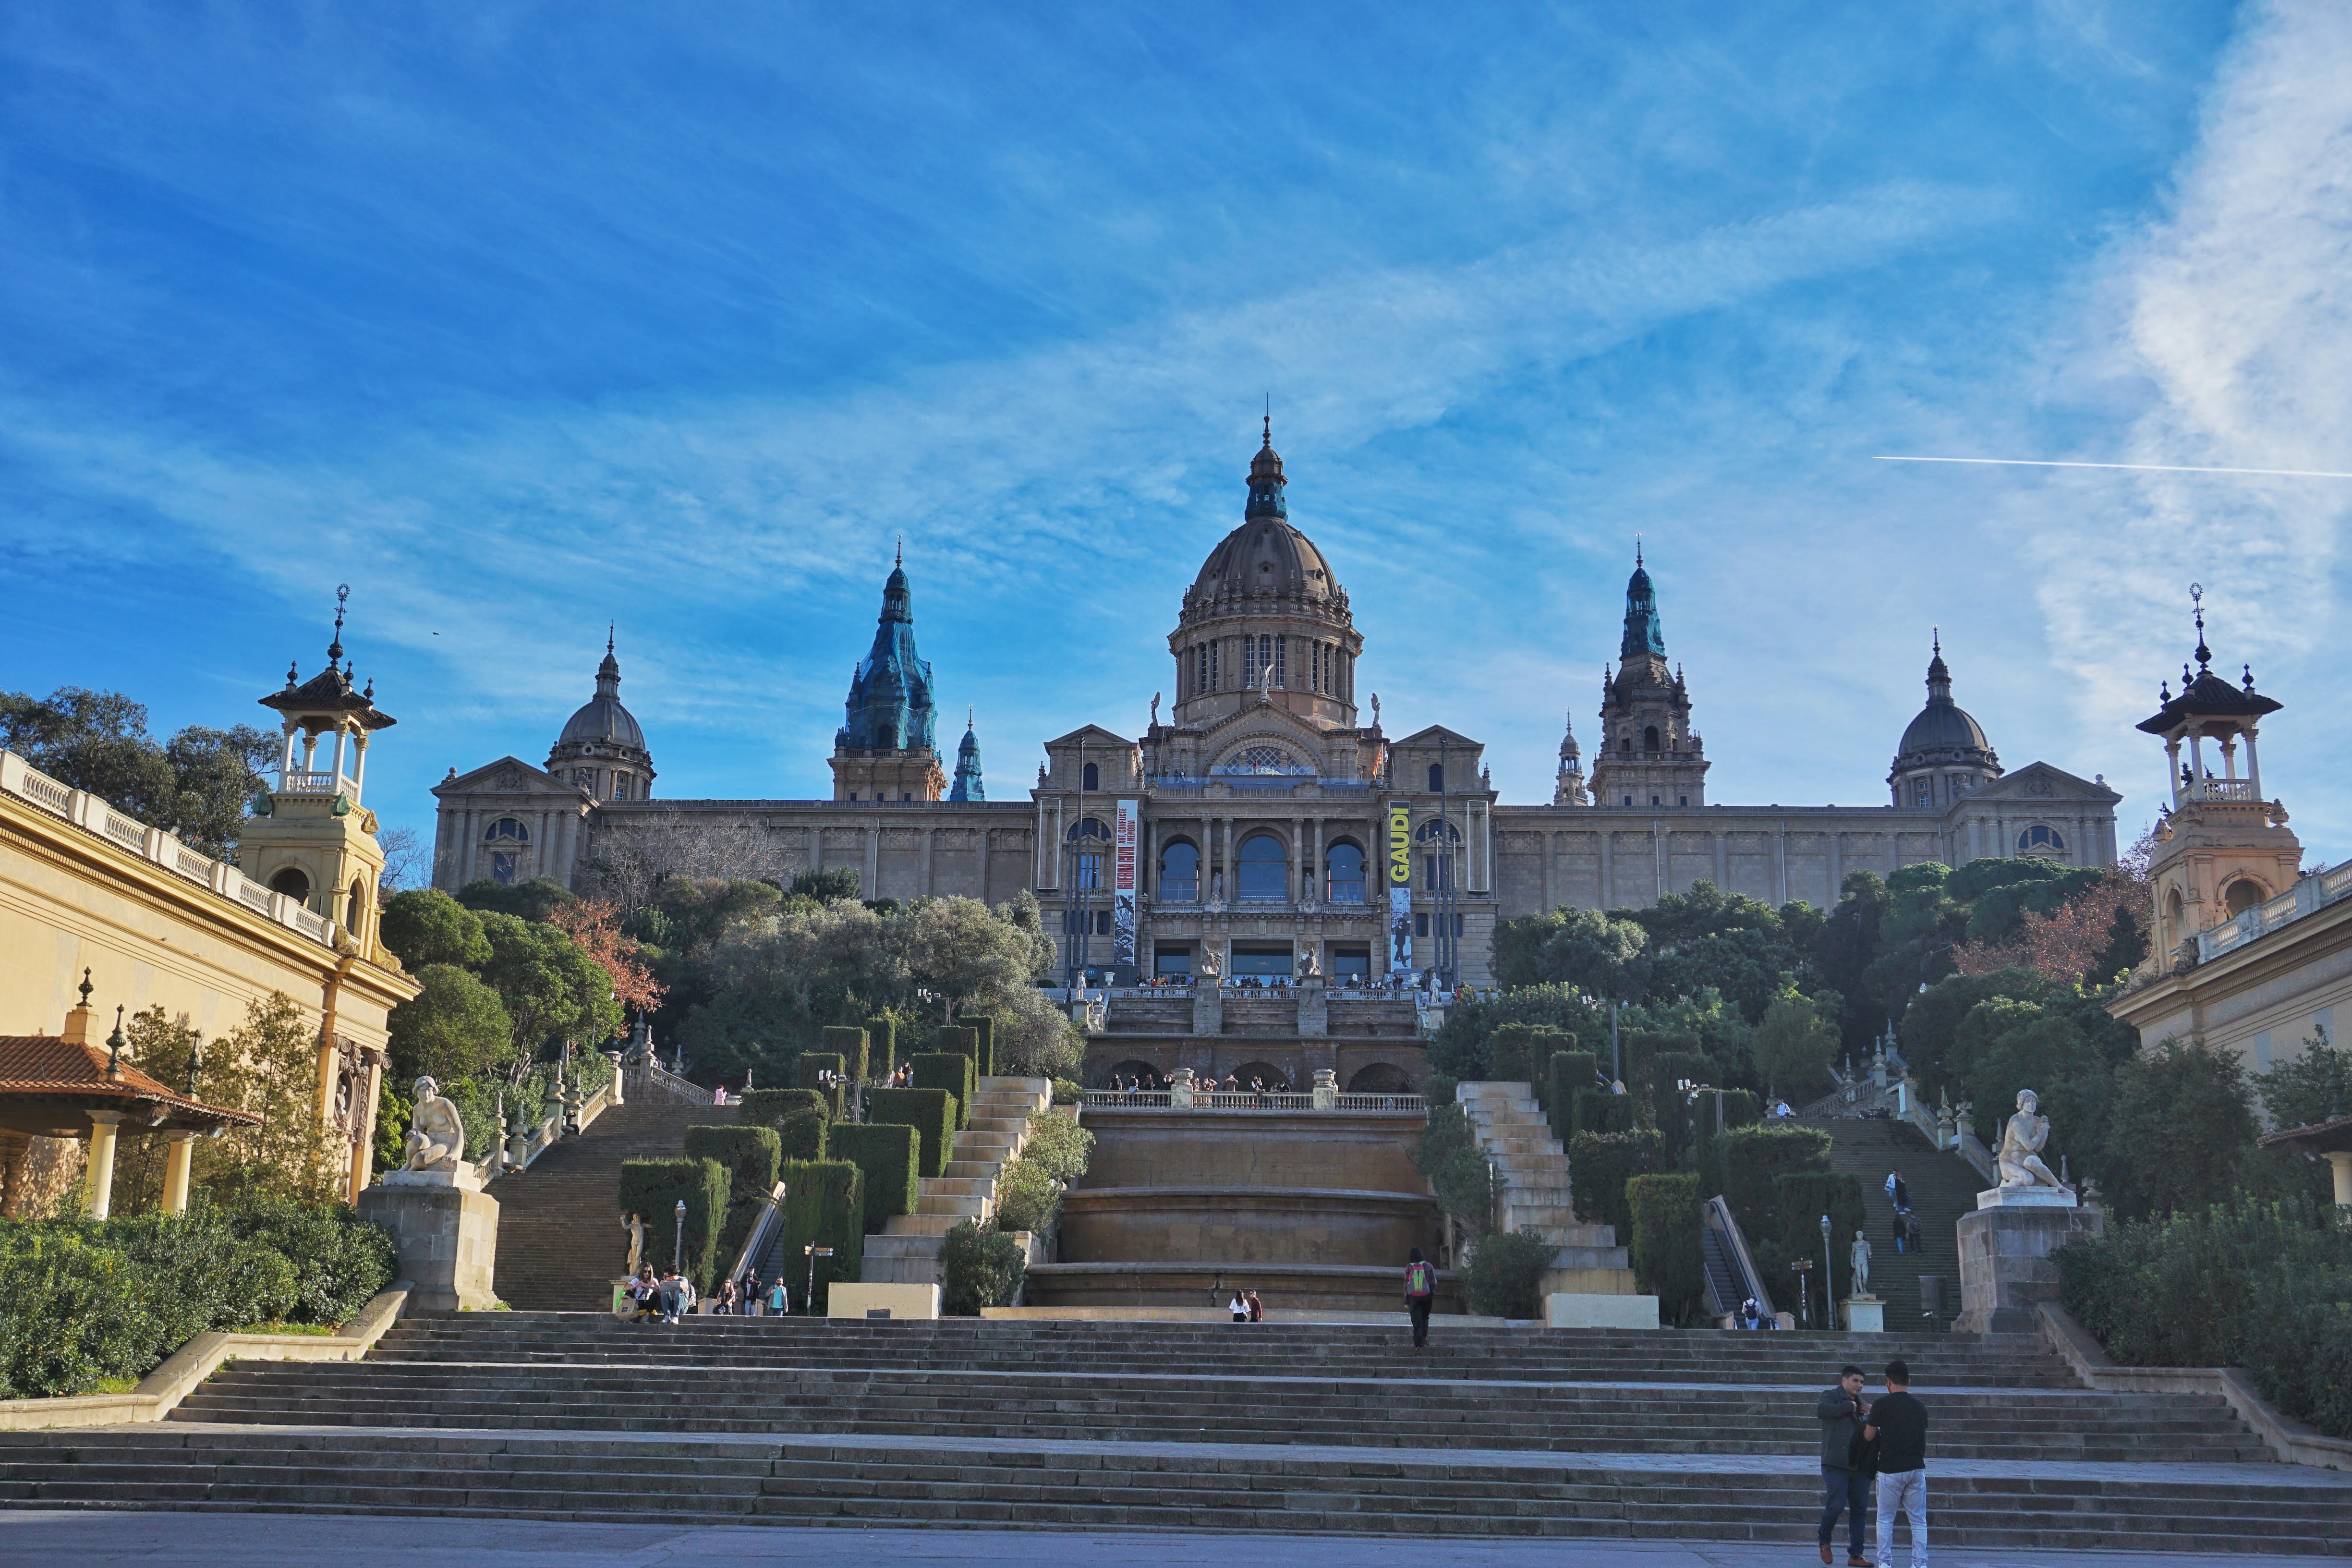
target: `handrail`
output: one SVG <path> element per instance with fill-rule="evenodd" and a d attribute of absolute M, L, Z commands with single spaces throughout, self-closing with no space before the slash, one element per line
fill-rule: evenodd
<path fill-rule="evenodd" d="M 1707 1200 L 1701 1210 L 1704 1227 L 1715 1233 L 1728 1262 L 1738 1277 L 1738 1283 L 1744 1298 L 1752 1298 L 1767 1318 L 1778 1315 L 1770 1293 L 1725 1196 L 1719 1195 Z M 1737 1313 L 1741 1302 L 1717 1303 L 1725 1309 L 1718 1316 Z"/>
<path fill-rule="evenodd" d="M 786 1194 L 786 1184 L 779 1181 L 755 1218 L 730 1271 L 721 1278 L 728 1280 L 740 1280 L 755 1260 L 763 1256 L 774 1243 L 782 1223 L 782 1206 Z"/>

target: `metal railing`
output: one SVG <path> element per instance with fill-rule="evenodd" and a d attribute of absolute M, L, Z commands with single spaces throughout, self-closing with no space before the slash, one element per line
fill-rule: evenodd
<path fill-rule="evenodd" d="M 103 839 L 122 851 L 203 888 L 322 945 L 331 945 L 336 927 L 331 919 L 310 910 L 299 902 L 245 879 L 235 864 L 210 858 L 183 845 L 174 836 L 122 813 L 101 797 L 75 789 L 34 769 L 14 752 L 0 750 L 0 794 L 7 794 Z"/>
<path fill-rule="evenodd" d="M 2208 962 L 2352 895 L 2352 861 L 2301 878 L 2286 891 L 2197 935 L 2199 963 Z"/>
<path fill-rule="evenodd" d="M 1086 1090 L 1082 1104 L 1093 1108 L 1126 1110 L 1181 1110 L 1229 1111 L 1328 1111 L 1426 1114 L 1428 1101 L 1419 1094 L 1336 1094 L 1327 1106 L 1318 1107 L 1314 1092 L 1195 1090 L 1181 1104 L 1175 1091 L 1164 1090 Z"/>
<path fill-rule="evenodd" d="M 1717 1319 L 1737 1315 L 1744 1300 L 1753 1299 L 1768 1320 L 1777 1315 L 1771 1296 L 1726 1198 L 1720 1195 L 1708 1199 L 1702 1207 L 1702 1222 L 1711 1266 L 1706 1270 L 1712 1310 Z M 1737 1290 L 1739 1298 L 1727 1301 L 1721 1300 L 1726 1289 Z M 1718 1271 L 1728 1277 L 1719 1279 Z"/>

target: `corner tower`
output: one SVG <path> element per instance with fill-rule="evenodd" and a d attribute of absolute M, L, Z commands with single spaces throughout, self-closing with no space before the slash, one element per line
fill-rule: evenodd
<path fill-rule="evenodd" d="M 1595 804 L 1601 806 L 1683 808 L 1703 806 L 1706 763 L 1701 739 L 1690 727 L 1691 705 L 1682 674 L 1668 668 L 1655 591 L 1637 544 L 1636 566 L 1629 580 L 1619 665 L 1613 675 L 1604 671 L 1601 743 L 1591 773 L 1591 788 Z"/>
<path fill-rule="evenodd" d="M 1169 645 L 1177 665 L 1172 722 L 1180 728 L 1202 729 L 1255 703 L 1262 691 L 1269 703 L 1323 730 L 1355 729 L 1358 721 L 1352 678 L 1363 641 L 1353 626 L 1347 596 L 1315 544 L 1287 521 L 1284 464 L 1271 445 L 1270 418 L 1248 473 L 1244 521 L 1213 550 L 1186 595 Z"/>
<path fill-rule="evenodd" d="M 960 744 L 958 765 L 949 799 L 957 802 L 981 802 L 986 799 L 982 779 L 979 749 L 972 714 L 969 710 L 967 730 Z"/>
<path fill-rule="evenodd" d="M 901 552 L 887 580 L 872 647 L 855 670 L 832 763 L 837 801 L 938 801 L 948 784 L 936 752 L 934 689 L 930 664 L 919 658 L 916 646 L 909 584 Z"/>

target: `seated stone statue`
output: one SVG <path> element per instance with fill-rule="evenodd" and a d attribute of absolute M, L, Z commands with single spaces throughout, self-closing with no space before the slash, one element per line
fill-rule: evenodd
<path fill-rule="evenodd" d="M 416 1080 L 412 1126 L 405 1141 L 406 1159 L 403 1168 L 412 1172 L 464 1170 L 465 1131 L 459 1112 L 452 1102 L 440 1095 L 436 1080 L 427 1076 Z"/>
<path fill-rule="evenodd" d="M 1298 978 L 1302 981 L 1320 981 L 1321 975 L 1316 952 L 1311 947 L 1302 952 L 1299 963 Z"/>
<path fill-rule="evenodd" d="M 2016 1110 L 2006 1125 L 1996 1159 L 2001 1188 L 2043 1186 L 2063 1189 L 2063 1184 L 2040 1156 L 2050 1136 L 2051 1125 L 2048 1118 L 2038 1114 L 2038 1096 L 2031 1089 L 2019 1092 Z"/>

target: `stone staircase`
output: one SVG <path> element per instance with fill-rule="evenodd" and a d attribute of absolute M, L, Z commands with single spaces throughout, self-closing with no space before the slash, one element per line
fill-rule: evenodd
<path fill-rule="evenodd" d="M 1939 1275 L 1944 1281 L 1940 1325 L 1947 1327 L 1960 1309 L 1957 1225 L 1961 1215 L 1975 1211 L 1977 1193 L 1989 1184 L 1957 1153 L 1936 1151 L 1916 1127 L 1888 1120 L 1841 1118 L 1817 1123 L 1832 1135 L 1832 1168 L 1861 1177 L 1868 1219 L 1873 1292 L 1885 1301 L 1887 1328 L 1907 1332 L 1923 1326 L 1918 1282 L 1921 1274 Z M 1897 1253 L 1893 1238 L 1894 1205 L 1883 1186 L 1889 1170 L 1901 1173 L 1923 1233 L 1919 1250 Z"/>
<path fill-rule="evenodd" d="M 1477 1146 L 1494 1160 L 1502 1175 L 1501 1227 L 1507 1232 L 1535 1231 L 1560 1248 L 1542 1287 L 1545 1293 L 1630 1296 L 1638 1293 L 1626 1247 L 1619 1246 L 1612 1226 L 1579 1223 L 1572 1208 L 1569 1161 L 1527 1082 L 1462 1082 L 1456 1096 L 1467 1114 Z"/>
<path fill-rule="evenodd" d="M 2340 1554 L 2352 1538 L 2352 1477 L 2273 1463 L 2219 1397 L 2090 1392 L 2037 1338 L 1443 1328 L 1418 1357 L 1402 1328 L 1061 1321 L 711 1319 L 638 1328 L 599 1314 L 495 1313 L 414 1320 L 396 1326 L 363 1363 L 231 1363 L 160 1425 L 0 1434 L 0 1506 L 436 1513 L 631 1521 L 1160 1529 L 1775 1543 L 1807 1551 L 1817 1518 L 1817 1395 L 1841 1363 L 1907 1356 L 1934 1419 L 1937 1549 L 1981 1557 L 2012 1550 Z"/>
<path fill-rule="evenodd" d="M 732 1121 L 736 1112 L 705 1103 L 698 1106 L 656 1089 L 640 1089 L 623 1105 L 608 1108 L 580 1135 L 551 1146 L 524 1172 L 500 1177 L 486 1190 L 500 1205 L 493 1288 L 500 1300 L 518 1310 L 587 1310 L 605 1305 L 627 1258 L 627 1239 L 618 1209 L 620 1164 L 629 1158 L 678 1158 L 688 1126 Z"/>
<path fill-rule="evenodd" d="M 916 1213 L 890 1218 L 882 1232 L 866 1237 L 862 1279 L 870 1283 L 939 1283 L 939 1253 L 944 1235 L 963 1219 L 984 1223 L 994 1215 L 996 1181 L 1003 1165 L 1019 1152 L 1027 1139 L 1029 1115 L 1052 1104 L 1050 1079 L 987 1077 L 976 1082 L 969 1125 L 958 1133 L 941 1176 L 919 1180 Z"/>

